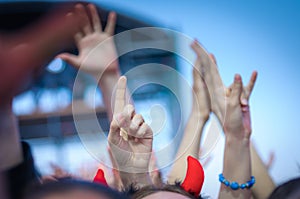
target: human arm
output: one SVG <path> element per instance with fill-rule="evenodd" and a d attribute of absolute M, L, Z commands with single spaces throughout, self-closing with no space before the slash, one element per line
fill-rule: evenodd
<path fill-rule="evenodd" d="M 29 184 L 37 182 L 39 178 L 39 175 L 36 170 L 34 166 L 34 162 L 30 148 L 30 146 L 25 142 L 21 142 L 18 129 L 17 120 L 12 110 L 12 99 L 9 103 L 0 105 L 0 171 L 5 177 L 5 181 L 7 192 L 12 198 L 19 198 L 24 190 Z"/>
<path fill-rule="evenodd" d="M 240 98 L 242 94 L 243 84 L 240 76 L 235 74 L 234 82 L 232 88 L 228 91 L 227 96 L 226 106 L 227 112 L 224 123 L 225 143 L 224 157 L 223 170 L 223 175 L 228 181 L 233 182 L 237 182 L 240 184 L 245 183 L 251 179 L 251 165 L 250 146 L 251 124 L 249 106 L 243 106 L 240 102 Z M 221 189 L 219 194 L 219 198 L 251 198 L 251 192 L 249 188 L 233 190 L 230 186 L 226 186 L 223 182 L 221 185 Z"/>
<path fill-rule="evenodd" d="M 9 100 L 9 102 L 0 105 L 0 171 L 7 170 L 19 164 L 23 161 L 22 153 L 22 149 L 20 139 L 18 127 L 16 118 L 12 110 L 12 100 Z"/>
<path fill-rule="evenodd" d="M 115 94 L 114 111 L 113 118 L 110 127 L 108 138 L 109 146 L 116 164 L 118 168 L 123 185 L 123 188 L 126 188 L 132 184 L 135 184 L 140 187 L 152 184 L 149 174 L 149 164 L 152 150 L 153 134 L 151 129 L 144 121 L 143 117 L 140 115 L 135 113 L 134 107 L 126 102 L 126 77 L 122 76 L 118 81 L 118 82 Z"/>
<path fill-rule="evenodd" d="M 114 86 L 117 82 L 120 76 L 120 73 L 115 44 L 112 36 L 114 33 L 116 21 L 116 14 L 113 12 L 109 13 L 107 24 L 103 32 L 100 19 L 96 7 L 92 4 L 90 4 L 85 7 L 81 4 L 77 4 L 74 9 L 74 14 L 77 14 L 82 22 L 81 25 L 80 30 L 74 34 L 74 39 L 79 52 L 79 54 L 75 55 L 67 53 L 63 53 L 57 56 L 76 68 L 89 74 L 92 75 L 97 82 L 102 91 L 105 106 L 107 110 L 108 116 L 111 122 L 112 117 L 111 100 Z M 87 17 L 89 12 L 91 18 Z"/>
<path fill-rule="evenodd" d="M 207 64 L 203 65 L 205 73 L 204 73 L 203 77 L 207 85 L 211 99 L 211 110 L 217 117 L 219 121 L 222 126 L 224 123 L 225 113 L 226 109 L 225 105 L 226 99 L 226 93 L 230 90 L 226 88 L 223 83 L 217 68 L 215 61 L 211 62 L 205 55 L 206 54 L 197 41 L 195 41 L 194 44 L 195 50 L 201 55 L 202 59 L 206 59 Z M 256 178 L 256 185 L 253 186 L 252 191 L 255 198 L 266 198 L 271 192 L 275 187 L 274 183 L 271 178 L 264 164 L 261 160 L 252 144 L 250 142 L 251 153 L 252 167 L 252 173 Z M 257 78 L 257 73 L 258 72 L 254 71 L 251 76 L 248 84 L 243 87 L 243 91 L 241 97 L 240 102 L 245 105 L 248 103 Z M 267 187 L 266 189 L 263 187 Z"/>
<path fill-rule="evenodd" d="M 257 179 L 255 185 L 253 188 L 253 194 L 254 198 L 260 199 L 261 198 L 268 198 L 268 196 L 272 193 L 276 186 L 269 174 L 268 171 L 268 170 L 264 163 L 261 159 L 257 152 L 257 151 L 252 143 L 251 142 L 250 148 L 251 152 L 252 166 L 251 164 L 252 172 Z"/>
<path fill-rule="evenodd" d="M 199 150 L 201 138 L 204 126 L 207 121 L 209 117 L 210 111 L 210 100 L 208 91 L 205 83 L 202 77 L 201 72 L 201 66 L 203 63 L 198 54 L 193 68 L 193 84 L 192 97 L 193 95 L 192 107 L 190 115 L 184 132 L 183 137 L 176 155 L 176 160 L 173 165 L 170 173 L 168 177 L 168 182 L 172 183 L 176 181 L 183 181 L 186 175 L 187 167 L 187 157 L 192 156 L 198 160 L 199 154 Z M 195 51 L 196 55 L 198 53 Z"/>

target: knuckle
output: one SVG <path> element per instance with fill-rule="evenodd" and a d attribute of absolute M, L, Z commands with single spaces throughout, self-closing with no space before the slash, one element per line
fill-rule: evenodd
<path fill-rule="evenodd" d="M 129 104 L 130 105 L 126 105 L 124 109 L 124 114 L 125 112 L 126 116 L 130 116 L 131 117 L 135 111 L 135 109 L 133 105 Z"/>
<path fill-rule="evenodd" d="M 123 127 L 127 125 L 127 122 L 126 115 L 122 113 L 123 114 L 118 115 L 117 119 L 116 117 L 117 124 L 121 127 Z"/>
<path fill-rule="evenodd" d="M 134 110 L 134 106 L 132 104 L 128 104 L 124 107 L 129 110 Z"/>
<path fill-rule="evenodd" d="M 114 119 L 113 119 L 110 126 L 113 127 L 118 127 L 118 124 L 116 120 Z"/>
<path fill-rule="evenodd" d="M 142 115 L 141 114 L 137 114 L 135 115 L 137 119 L 138 120 L 144 121 L 142 120 L 144 120 Z"/>
<path fill-rule="evenodd" d="M 138 130 L 138 126 L 134 123 L 133 122 L 131 123 L 129 128 L 130 132 L 136 132 Z"/>

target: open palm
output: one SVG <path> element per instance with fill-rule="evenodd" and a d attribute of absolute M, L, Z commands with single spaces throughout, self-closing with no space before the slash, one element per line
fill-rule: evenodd
<path fill-rule="evenodd" d="M 91 17 L 89 18 L 88 14 L 85 7 L 79 3 L 75 7 L 75 14 L 79 15 L 81 21 L 81 25 L 80 30 L 74 36 L 74 37 L 79 53 L 78 55 L 74 55 L 69 53 L 63 53 L 57 56 L 77 68 L 94 75 L 98 75 L 106 71 L 118 70 L 117 55 L 115 44 L 112 36 L 114 33 L 116 21 L 116 14 L 113 12 L 110 13 L 108 17 L 108 21 L 104 31 L 102 31 L 102 27 L 96 7 L 90 3 L 87 7 Z"/>

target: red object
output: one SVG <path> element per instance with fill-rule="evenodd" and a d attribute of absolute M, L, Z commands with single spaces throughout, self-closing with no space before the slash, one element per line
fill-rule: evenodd
<path fill-rule="evenodd" d="M 102 169 L 98 169 L 96 176 L 94 178 L 93 182 L 103 184 L 101 185 L 108 186 L 107 182 L 105 178 L 104 171 Z"/>
<path fill-rule="evenodd" d="M 193 193 L 195 197 L 198 197 L 201 191 L 203 185 L 204 179 L 204 171 L 202 166 L 199 161 L 191 156 L 188 156 L 188 160 L 187 158 L 188 164 L 187 173 L 185 178 L 181 186 L 184 190 L 190 193 Z"/>

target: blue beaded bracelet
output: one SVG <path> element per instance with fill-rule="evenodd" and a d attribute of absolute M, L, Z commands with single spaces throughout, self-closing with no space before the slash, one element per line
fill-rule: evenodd
<path fill-rule="evenodd" d="M 249 189 L 255 184 L 255 177 L 253 176 L 251 176 L 251 179 L 245 183 L 244 183 L 240 185 L 236 182 L 232 181 L 234 182 L 230 182 L 222 175 L 224 174 L 219 174 L 219 181 L 225 185 L 225 186 L 229 187 L 233 190 L 244 189 L 246 188 Z"/>

